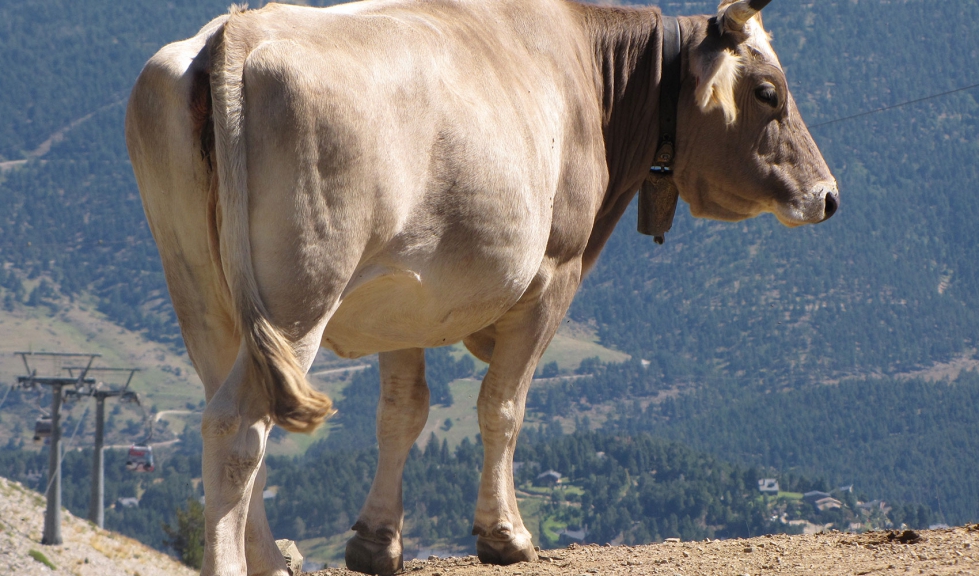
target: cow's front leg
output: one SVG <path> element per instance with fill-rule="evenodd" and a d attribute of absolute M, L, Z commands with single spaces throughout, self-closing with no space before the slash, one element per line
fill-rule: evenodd
<path fill-rule="evenodd" d="M 524 525 L 516 501 L 513 477 L 513 455 L 524 415 L 526 397 L 537 363 L 557 329 L 570 303 L 580 278 L 580 267 L 570 263 L 548 276 L 542 274 L 517 305 L 496 323 L 495 341 L 488 371 L 483 381 L 477 403 L 478 416 L 484 451 L 484 458 L 473 531 L 477 538 L 476 547 L 480 562 L 507 565 L 523 561 L 535 561 L 537 557 L 530 533 Z"/>
<path fill-rule="evenodd" d="M 379 449 L 378 466 L 368 497 L 353 528 L 357 534 L 347 542 L 345 554 L 346 565 L 349 569 L 370 574 L 390 575 L 403 569 L 402 531 L 403 525 L 402 474 L 409 451 L 426 423 L 429 409 L 429 392 L 425 377 L 424 349 L 410 349 L 379 354 L 381 390 L 377 411 L 377 437 Z"/>
<path fill-rule="evenodd" d="M 228 575 L 263 574 L 287 576 L 285 563 L 278 551 L 266 550 L 271 540 L 263 507 L 249 510 L 257 479 L 264 485 L 264 478 L 259 478 L 271 423 L 269 403 L 260 384 L 247 377 L 245 352 L 242 348 L 230 373 L 209 401 L 202 417 L 203 455 L 203 479 L 205 495 L 205 550 L 202 575 Z M 245 538 L 249 536 L 256 547 L 247 546 Z"/>

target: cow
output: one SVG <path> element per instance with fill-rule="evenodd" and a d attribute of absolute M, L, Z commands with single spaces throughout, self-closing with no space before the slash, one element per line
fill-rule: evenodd
<path fill-rule="evenodd" d="M 378 469 L 345 551 L 348 568 L 388 575 L 402 568 L 402 468 L 428 416 L 429 396 L 424 374 L 424 349 L 459 343 L 489 365 L 478 396 L 478 418 L 485 456 L 472 525 L 481 562 L 506 564 L 537 559 L 531 536 L 520 516 L 514 492 L 512 460 L 534 369 L 616 224 L 660 158 L 665 123 L 676 124 L 660 175 L 698 217 L 735 221 L 771 212 L 786 226 L 822 222 L 840 205 L 836 183 L 799 114 L 759 13 L 768 0 L 722 0 L 716 14 L 668 19 L 657 8 L 600 7 L 563 0 L 377 0 L 322 9 L 272 4 L 257 10 L 231 9 L 190 39 L 165 46 L 147 62 L 132 90 L 126 117 L 127 146 L 187 350 L 205 388 L 207 403 L 202 419 L 206 536 L 203 575 L 287 574 L 287 567 L 273 540 L 262 500 L 265 449 L 272 425 L 308 433 L 332 413 L 331 402 L 304 378 L 320 346 L 348 358 L 379 353 L 381 392 L 377 412 Z M 666 93 L 663 54 L 673 41 L 677 50 L 674 110 L 661 104 Z"/>

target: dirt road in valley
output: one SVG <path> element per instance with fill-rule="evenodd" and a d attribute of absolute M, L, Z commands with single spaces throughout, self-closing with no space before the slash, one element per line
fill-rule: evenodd
<path fill-rule="evenodd" d="M 916 574 L 937 575 L 979 575 L 979 524 L 949 529 L 897 532 L 873 532 L 860 535 L 837 532 L 813 535 L 777 535 L 746 539 L 666 543 L 631 547 L 621 546 L 573 545 L 566 549 L 542 551 L 540 562 L 501 567 L 480 565 L 475 556 L 407 562 L 404 574 L 415 576 L 469 576 L 486 575 L 540 576 L 551 575 L 590 576 L 616 575 L 681 576 L 801 575 L 812 576 L 867 576 Z M 358 573 L 336 568 L 315 572 L 316 576 L 353 576 Z"/>

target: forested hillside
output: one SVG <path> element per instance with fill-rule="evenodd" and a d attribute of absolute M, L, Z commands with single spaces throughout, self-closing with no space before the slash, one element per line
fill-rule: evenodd
<path fill-rule="evenodd" d="M 634 233 L 635 212 L 628 213 L 571 309 L 578 321 L 596 320 L 603 342 L 639 357 L 670 355 L 675 380 L 692 381 L 705 369 L 753 380 L 773 379 L 790 385 L 848 374 L 891 373 L 944 360 L 972 349 L 979 324 L 979 247 L 971 238 L 979 212 L 976 197 L 979 111 L 974 91 L 964 91 L 894 110 L 821 126 L 823 122 L 976 83 L 973 63 L 979 53 L 979 40 L 970 26 L 979 18 L 979 5 L 963 0 L 933 3 L 916 0 L 886 3 L 825 0 L 807 3 L 775 2 L 766 11 L 766 20 L 800 106 L 842 187 L 843 209 L 833 220 L 819 226 L 789 231 L 767 216 L 737 225 L 691 220 L 683 208 L 664 248 Z M 4 306 L 43 303 L 48 293 L 95 292 L 108 317 L 164 341 L 178 338 L 154 247 L 144 222 L 122 139 L 123 100 L 144 60 L 163 43 L 187 36 L 225 8 L 221 2 L 144 4 L 136 8 L 105 0 L 97 2 L 26 2 L 0 6 L 0 60 L 4 63 L 0 98 L 0 159 L 42 158 L 5 171 L 0 186 L 0 247 Z M 668 13 L 710 12 L 713 2 L 664 2 Z M 38 149 L 53 133 L 91 114 L 40 158 Z"/>
<path fill-rule="evenodd" d="M 946 383 L 902 378 L 902 374 L 975 353 L 979 336 L 979 244 L 974 239 L 979 215 L 979 88 L 955 91 L 979 83 L 979 3 L 972 0 L 776 1 L 766 8 L 765 19 L 802 113 L 841 186 L 842 210 L 826 224 L 790 230 L 768 216 L 737 224 L 693 220 L 683 204 L 664 247 L 635 232 L 636 211 L 629 210 L 572 306 L 573 319 L 596 328 L 603 344 L 631 354 L 632 361 L 619 365 L 586 364 L 591 376 L 534 385 L 528 407 L 539 420 L 582 413 L 600 404 L 615 406 L 601 438 L 560 439 L 532 431 L 523 458 L 543 462 L 561 450 L 584 457 L 609 448 L 627 434 L 652 433 L 731 460 L 730 464 L 644 438 L 642 449 L 670 451 L 696 470 L 668 488 L 696 497 L 674 514 L 649 513 L 655 524 L 630 516 L 590 517 L 588 502 L 554 498 L 550 525 L 591 525 L 596 542 L 621 532 L 636 541 L 670 535 L 740 534 L 742 519 L 751 531 L 768 529 L 760 507 L 749 501 L 716 503 L 750 484 L 750 466 L 771 467 L 796 487 L 852 483 L 872 497 L 907 503 L 891 520 L 917 525 L 933 521 L 961 522 L 978 520 L 974 429 L 979 417 L 978 377 L 968 371 Z M 225 9 L 228 1 L 132 3 L 111 0 L 0 2 L 0 305 L 7 311 L 49 313 L 67 298 L 91 295 L 108 319 L 179 349 L 181 344 L 156 250 L 146 225 L 123 141 L 122 123 L 127 94 L 145 60 L 163 44 L 189 36 Z M 349 466 L 345 497 L 316 492 L 337 515 L 296 524 L 293 512 L 313 505 L 297 496 L 278 500 L 268 508 L 277 530 L 300 538 L 342 529 L 363 499 L 374 457 L 370 443 L 377 372 L 370 368 L 349 379 L 358 386 L 343 397 L 335 431 L 304 460 L 279 460 L 277 482 L 303 489 L 302 473 L 328 474 L 324 461 Z M 479 446 L 452 452 L 439 446 L 417 453 L 406 482 L 424 494 L 409 502 L 417 533 L 439 538 L 467 523 Z M 143 537 L 160 546 L 160 522 L 173 520 L 173 506 L 200 494 L 193 481 L 199 467 L 196 454 L 176 452 L 167 486 L 119 477 L 118 496 L 140 493 L 167 510 L 119 509 L 106 522 L 149 526 Z M 614 510 L 637 511 L 666 487 L 631 465 L 631 448 L 614 445 L 620 456 L 604 481 L 568 472 L 576 487 Z M 453 403 L 448 380 L 474 374 L 476 368 L 441 351 L 428 353 L 434 402 Z M 716 2 L 660 2 L 669 15 L 713 11 Z M 440 467 L 460 473 L 452 487 L 426 478 Z M 82 507 L 86 491 L 68 486 L 66 505 Z M 66 471 L 83 476 L 83 458 L 69 454 Z M 419 520 L 437 506 L 450 507 L 455 516 Z M 19 453 L 14 460 L 40 468 L 43 457 Z M 716 512 L 718 530 L 706 532 L 704 517 Z M 709 499 L 696 482 L 715 482 Z M 706 465 L 719 474 L 699 477 Z"/>
<path fill-rule="evenodd" d="M 643 433 L 626 436 L 582 432 L 564 436 L 530 428 L 516 455 L 518 497 L 522 514 L 537 543 L 548 548 L 571 541 L 640 544 L 677 536 L 687 540 L 801 532 L 804 526 L 848 529 L 855 523 L 864 529 L 898 526 L 927 527 L 932 517 L 926 508 L 892 501 L 883 505 L 863 491 L 834 490 L 832 485 L 797 474 L 731 464 L 713 456 Z M 275 537 L 300 540 L 304 551 L 320 549 L 323 541 L 344 542 L 368 492 L 378 459 L 376 447 L 341 450 L 318 444 L 302 458 L 270 458 L 266 510 Z M 483 455 L 481 444 L 465 440 L 453 450 L 432 436 L 424 448 L 413 448 L 404 471 L 405 543 L 410 558 L 418 550 L 433 549 L 464 553 L 473 553 L 475 539 L 470 535 Z M 200 513 L 200 445 L 193 430 L 183 435 L 181 443 L 157 451 L 157 471 L 138 475 L 124 470 L 125 452 L 107 451 L 105 465 L 106 527 L 167 551 L 167 531 L 178 527 L 178 514 Z M 63 503 L 78 517 L 88 517 L 92 450 L 67 452 L 63 466 Z M 0 452 L 0 466 L 4 475 L 40 492 L 46 484 L 47 452 L 25 451 L 10 445 Z M 802 492 L 832 490 L 839 507 L 820 511 Z M 757 480 L 771 474 L 780 482 L 781 492 L 761 495 Z M 317 555 L 317 561 L 339 562 L 343 546 Z M 543 471 L 556 471 L 561 477 L 559 483 L 543 484 L 537 480 Z"/>
<path fill-rule="evenodd" d="M 708 386 L 696 394 L 669 399 L 636 411 L 625 402 L 605 429 L 621 433 L 651 432 L 746 464 L 763 465 L 829 479 L 838 484 L 852 484 L 885 499 L 927 505 L 941 521 L 952 525 L 974 522 L 979 516 L 979 460 L 979 438 L 974 430 L 979 416 L 979 373 L 965 372 L 952 382 L 928 382 L 919 380 L 877 379 L 783 391 L 750 391 L 727 385 Z"/>
<path fill-rule="evenodd" d="M 3 305 L 8 311 L 18 304 L 50 306 L 54 295 L 96 294 L 100 311 L 127 328 L 144 331 L 152 338 L 179 346 L 179 331 L 168 298 L 157 252 L 145 220 L 125 146 L 122 123 L 129 92 L 145 61 L 164 44 L 191 36 L 209 20 L 227 11 L 227 1 L 144 3 L 136 5 L 105 0 L 84 3 L 56 0 L 0 4 L 0 171 L 0 288 Z"/>
<path fill-rule="evenodd" d="M 546 418 L 577 416 L 583 420 L 595 405 L 610 404 L 614 406 L 602 427 L 606 432 L 631 435 L 645 432 L 672 439 L 745 465 L 767 466 L 821 478 L 838 485 L 852 484 L 881 498 L 928 506 L 943 523 L 959 524 L 979 519 L 979 485 L 972 480 L 979 476 L 979 441 L 973 426 L 979 419 L 979 373 L 963 372 L 952 381 L 887 378 L 845 380 L 835 385 L 767 389 L 742 385 L 732 378 L 712 379 L 693 392 L 675 394 L 638 362 L 620 365 L 600 366 L 587 378 L 543 384 L 531 390 L 527 409 Z"/>
<path fill-rule="evenodd" d="M 71 296 L 87 290 L 99 296 L 99 309 L 113 320 L 129 328 L 146 330 L 153 338 L 178 343 L 179 337 L 154 243 L 148 232 L 125 147 L 122 125 L 127 95 L 144 62 L 164 43 L 193 34 L 206 21 L 223 10 L 226 2 L 143 3 L 136 7 L 120 2 L 77 2 L 57 1 L 5 3 L 0 6 L 0 160 L 32 159 L 25 166 L 6 170 L 0 177 L 0 282 L 4 289 L 4 305 L 9 311 L 18 302 L 44 306 L 57 291 Z M 55 133 L 91 114 L 89 118 L 63 134 L 63 141 L 50 143 L 50 151 L 42 156 L 38 148 Z"/>

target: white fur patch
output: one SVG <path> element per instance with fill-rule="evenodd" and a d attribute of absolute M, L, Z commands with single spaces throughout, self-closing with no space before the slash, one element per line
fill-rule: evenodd
<path fill-rule="evenodd" d="M 741 56 L 726 50 L 708 59 L 701 56 L 696 74 L 699 81 L 694 95 L 701 110 L 706 113 L 718 108 L 722 109 L 727 125 L 736 123 L 738 111 L 734 93 L 743 65 Z M 770 43 L 770 37 L 763 27 L 760 13 L 756 13 L 745 22 L 741 30 L 747 37 L 744 43 L 749 49 L 765 58 L 780 69 L 782 68 Z M 718 8 L 717 20 L 722 23 L 729 11 L 741 14 L 731 14 L 734 19 L 743 20 L 749 8 L 745 2 L 728 0 L 722 0 Z"/>
<path fill-rule="evenodd" d="M 741 65 L 741 58 L 725 49 L 708 62 L 703 62 L 703 66 L 698 75 L 698 84 L 695 90 L 695 97 L 700 108 L 706 113 L 718 108 L 722 109 L 727 125 L 736 123 L 738 111 L 734 95 L 734 89 L 740 75 Z"/>
<path fill-rule="evenodd" d="M 782 68 L 775 52 L 771 45 L 771 35 L 762 26 L 760 14 L 752 18 L 746 23 L 744 31 L 748 34 L 747 45 L 753 48 L 759 53 L 763 55 L 780 69 Z"/>

